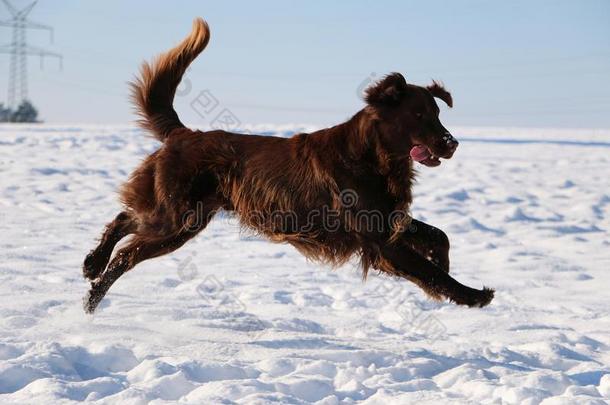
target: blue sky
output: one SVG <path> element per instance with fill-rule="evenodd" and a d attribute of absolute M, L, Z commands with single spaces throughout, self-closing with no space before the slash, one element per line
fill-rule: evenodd
<path fill-rule="evenodd" d="M 176 100 L 177 109 L 183 120 L 203 127 L 207 121 L 193 112 L 188 103 L 207 88 L 223 107 L 229 108 L 243 123 L 309 123 L 323 125 L 340 122 L 363 106 L 357 91 L 362 84 L 391 71 L 401 71 L 410 82 L 427 85 L 432 78 L 442 80 L 455 98 L 454 110 L 443 109 L 443 120 L 449 125 L 559 127 L 610 127 L 610 1 L 477 1 L 333 1 L 247 1 L 41 0 L 31 14 L 31 19 L 55 26 L 55 42 L 51 45 L 45 32 L 29 32 L 30 43 L 63 53 L 64 69 L 59 71 L 54 60 L 47 60 L 42 71 L 37 57 L 29 58 L 30 96 L 47 122 L 126 123 L 134 120 L 128 100 L 126 84 L 134 75 L 141 61 L 169 48 L 187 34 L 194 16 L 207 18 L 213 32 L 210 45 L 188 73 L 191 91 Z M 0 100 L 6 100 L 9 55 L 0 55 Z M 0 43 L 10 43 L 11 30 L 0 27 Z M 19 8 L 28 4 L 27 0 L 12 0 Z M 9 15 L 0 3 L 0 19 Z"/>

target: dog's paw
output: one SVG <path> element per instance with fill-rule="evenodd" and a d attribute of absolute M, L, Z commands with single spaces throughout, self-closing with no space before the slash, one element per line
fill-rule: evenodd
<path fill-rule="evenodd" d="M 83 275 L 86 279 L 93 280 L 97 278 L 101 272 L 96 262 L 95 257 L 93 253 L 89 253 L 84 260 L 82 269 Z"/>
<path fill-rule="evenodd" d="M 478 297 L 476 297 L 475 302 L 471 305 L 468 306 L 472 307 L 477 307 L 481 308 L 486 306 L 493 300 L 495 292 L 495 290 L 488 288 L 484 287 L 479 293 Z"/>
<path fill-rule="evenodd" d="M 459 305 L 464 305 L 470 307 L 476 307 L 481 308 L 489 304 L 493 300 L 495 291 L 493 289 L 485 288 L 485 287 L 481 290 L 469 289 L 468 293 L 458 296 L 454 296 L 450 298 L 451 301 Z"/>
<path fill-rule="evenodd" d="M 95 292 L 92 287 L 92 289 L 88 291 L 83 299 L 83 308 L 86 314 L 93 314 L 103 297 Z"/>

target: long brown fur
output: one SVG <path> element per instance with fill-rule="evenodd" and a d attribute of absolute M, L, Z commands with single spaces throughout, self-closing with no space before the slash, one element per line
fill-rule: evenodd
<path fill-rule="evenodd" d="M 290 243 L 309 258 L 339 266 L 355 256 L 360 258 L 364 278 L 370 268 L 412 281 L 435 299 L 447 298 L 461 305 L 485 306 L 494 298 L 492 289 L 476 290 L 460 284 L 449 275 L 449 240 L 442 231 L 410 217 L 411 189 L 415 175 L 409 152 L 414 145 L 423 145 L 436 157 L 451 158 L 458 144 L 438 120 L 439 109 L 432 97 L 437 97 L 452 105 L 452 95 L 436 82 L 427 88 L 408 84 L 400 73 L 392 73 L 366 90 L 367 105 L 346 122 L 330 128 L 286 138 L 238 134 L 221 131 L 199 132 L 184 127 L 173 107 L 175 91 L 187 67 L 206 46 L 210 35 L 208 25 L 201 19 L 196 19 L 191 34 L 178 46 L 142 67 L 140 78 L 132 84 L 133 98 L 143 126 L 164 144 L 138 167 L 121 189 L 121 200 L 126 208 L 107 227 L 99 245 L 85 258 L 84 275 L 93 282 L 85 301 L 86 312 L 93 312 L 112 284 L 123 274 L 141 261 L 171 252 L 202 231 L 217 211 L 223 210 L 235 213 L 243 225 L 276 242 Z M 121 238 L 130 234 L 134 236 L 110 259 L 112 250 Z M 431 167 L 441 163 L 435 157 L 425 163 Z M 371 228 L 372 217 L 381 223 Z"/>

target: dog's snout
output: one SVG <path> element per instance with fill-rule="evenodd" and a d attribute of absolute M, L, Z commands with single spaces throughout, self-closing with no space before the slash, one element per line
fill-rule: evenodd
<path fill-rule="evenodd" d="M 447 146 L 453 150 L 455 150 L 459 144 L 459 142 L 448 132 L 447 131 L 443 137 L 443 140 L 446 142 Z"/>
<path fill-rule="evenodd" d="M 449 147 L 453 150 L 454 150 L 458 147 L 459 143 L 457 140 L 453 139 L 449 144 Z"/>

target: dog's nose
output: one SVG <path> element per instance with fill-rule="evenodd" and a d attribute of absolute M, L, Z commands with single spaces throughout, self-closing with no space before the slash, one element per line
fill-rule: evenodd
<path fill-rule="evenodd" d="M 459 142 L 448 132 L 447 131 L 443 137 L 443 140 L 445 140 L 447 144 L 447 145 L 450 149 L 455 150 L 459 144 Z"/>

